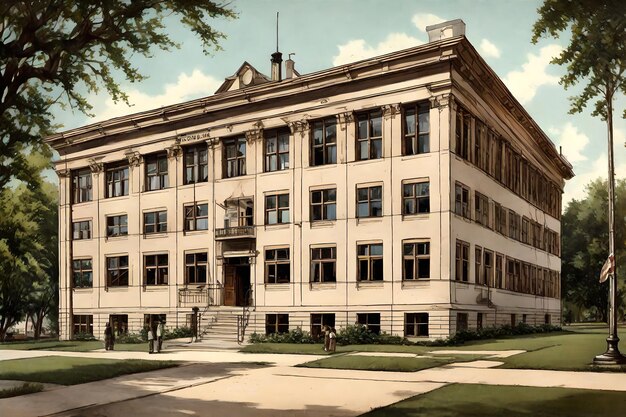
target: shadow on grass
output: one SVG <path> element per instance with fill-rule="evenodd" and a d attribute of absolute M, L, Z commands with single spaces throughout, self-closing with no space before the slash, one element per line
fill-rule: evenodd
<path fill-rule="evenodd" d="M 557 416 L 580 417 L 598 417 L 610 415 L 626 415 L 626 395 L 622 392 L 584 390 L 561 388 L 547 388 L 453 384 L 425 394 L 421 395 L 366 413 L 362 417 L 415 417 L 419 416 L 440 417 L 503 417 L 550 417 Z"/>

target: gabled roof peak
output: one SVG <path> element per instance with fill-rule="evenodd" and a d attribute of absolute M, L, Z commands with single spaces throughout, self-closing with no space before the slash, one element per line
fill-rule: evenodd
<path fill-rule="evenodd" d="M 271 81 L 268 77 L 261 73 L 254 67 L 246 61 L 244 61 L 237 71 L 231 76 L 226 78 L 223 84 L 216 90 L 215 94 L 230 91 L 241 89 L 266 83 Z"/>

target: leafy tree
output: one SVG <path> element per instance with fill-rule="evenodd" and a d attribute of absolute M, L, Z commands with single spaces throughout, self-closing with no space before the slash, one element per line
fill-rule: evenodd
<path fill-rule="evenodd" d="M 169 15 L 178 16 L 183 24 L 199 37 L 206 52 L 219 48 L 219 41 L 225 36 L 208 23 L 215 18 L 234 18 L 235 14 L 227 5 L 205 0 L 95 0 L 83 1 L 61 0 L 5 0 L 0 3 L 0 189 L 5 188 L 14 177 L 29 182 L 32 174 L 25 157 L 33 150 L 50 155 L 40 139 L 54 128 L 50 111 L 53 104 L 68 105 L 88 114 L 91 109 L 85 95 L 104 88 L 115 101 L 128 99 L 114 78 L 119 74 L 132 83 L 144 78 L 130 61 L 130 57 L 137 54 L 148 56 L 156 50 L 167 50 L 178 46 L 165 31 L 164 18 Z"/>
<path fill-rule="evenodd" d="M 606 181 L 599 179 L 588 184 L 586 198 L 571 201 L 567 206 L 563 214 L 561 222 L 562 228 L 562 293 L 564 301 L 574 304 L 580 308 L 597 310 L 599 320 L 606 320 L 608 313 L 607 305 L 608 295 L 608 285 L 599 285 L 598 280 L 602 266 L 605 262 L 608 251 L 608 218 L 607 214 L 608 198 Z M 620 263 L 626 259 L 626 223 L 618 221 L 616 232 L 616 262 Z M 617 182 L 616 195 L 616 217 L 621 219 L 626 218 L 626 180 L 621 180 Z M 618 279 L 623 282 L 626 277 L 626 272 L 623 268 L 618 270 Z M 618 299 L 618 306 L 622 299 L 621 293 Z"/>

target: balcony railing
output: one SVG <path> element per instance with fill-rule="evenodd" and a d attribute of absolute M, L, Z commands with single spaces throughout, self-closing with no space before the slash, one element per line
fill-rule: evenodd
<path fill-rule="evenodd" d="M 193 288 L 180 288 L 178 294 L 179 307 L 192 307 L 199 306 L 197 307 L 219 305 L 223 298 L 223 286 L 220 284 L 214 284 Z"/>
<path fill-rule="evenodd" d="M 232 227 L 216 229 L 215 235 L 215 239 L 218 240 L 238 238 L 255 238 L 255 226 L 236 226 L 236 227 Z"/>

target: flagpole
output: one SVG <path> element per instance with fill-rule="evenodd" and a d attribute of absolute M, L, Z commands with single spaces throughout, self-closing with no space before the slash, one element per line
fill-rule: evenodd
<path fill-rule="evenodd" d="M 609 334 L 607 338 L 607 349 L 605 353 L 595 356 L 593 360 L 594 364 L 602 364 L 611 365 L 626 364 L 626 358 L 619 352 L 619 339 L 617 331 L 617 311 L 616 306 L 617 284 L 617 265 L 613 259 L 613 267 L 609 279 L 609 318 Z M 615 219 L 614 215 L 615 205 L 615 190 L 614 167 L 613 142 L 612 109 L 612 101 L 608 100 L 607 118 L 608 138 L 608 217 L 609 239 L 609 261 L 611 256 L 615 257 Z"/>

